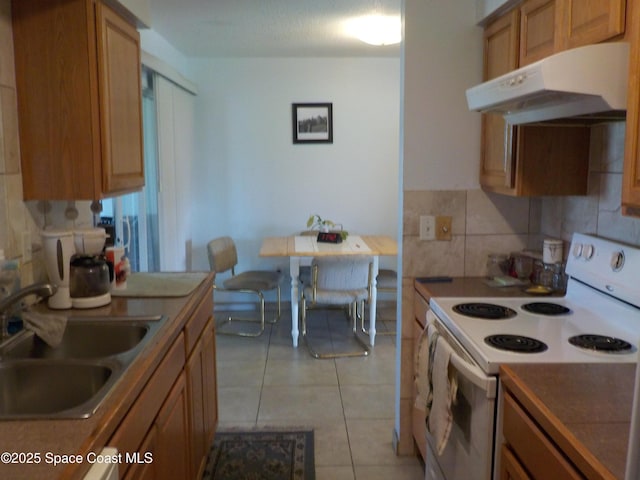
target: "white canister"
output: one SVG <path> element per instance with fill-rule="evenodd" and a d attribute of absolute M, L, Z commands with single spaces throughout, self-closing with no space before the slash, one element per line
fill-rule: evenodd
<path fill-rule="evenodd" d="M 550 264 L 561 263 L 563 260 L 563 241 L 556 239 L 545 239 L 543 243 L 543 262 L 546 264 Z"/>

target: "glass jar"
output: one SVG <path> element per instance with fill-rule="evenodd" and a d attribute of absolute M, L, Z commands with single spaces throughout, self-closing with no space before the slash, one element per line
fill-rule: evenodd
<path fill-rule="evenodd" d="M 554 273 L 555 269 L 555 265 L 551 264 L 544 264 L 543 262 L 542 270 L 539 272 L 538 281 L 537 283 L 542 286 L 550 288 L 553 288 Z"/>
<path fill-rule="evenodd" d="M 556 263 L 553 267 L 552 285 L 551 286 L 554 291 L 562 292 L 566 291 L 567 281 L 567 277 L 564 270 L 564 265 L 560 263 Z"/>
<path fill-rule="evenodd" d="M 505 275 L 508 271 L 508 259 L 507 255 L 501 254 L 489 254 L 487 261 L 487 276 L 491 278 Z"/>

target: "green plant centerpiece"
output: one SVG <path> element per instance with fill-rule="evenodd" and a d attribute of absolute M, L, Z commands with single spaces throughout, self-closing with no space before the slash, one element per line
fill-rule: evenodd
<path fill-rule="evenodd" d="M 331 220 L 322 218 L 317 214 L 313 214 L 308 218 L 307 223 L 307 228 L 313 230 L 317 230 L 321 232 L 335 232 L 341 235 L 342 240 L 346 239 L 348 235 L 348 231 L 344 230 L 342 224 L 336 223 Z"/>

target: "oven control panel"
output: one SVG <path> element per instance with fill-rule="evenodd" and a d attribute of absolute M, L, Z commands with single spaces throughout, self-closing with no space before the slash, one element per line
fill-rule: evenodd
<path fill-rule="evenodd" d="M 640 306 L 640 295 L 634 286 L 637 280 L 633 278 L 635 272 L 640 271 L 640 247 L 626 245 L 590 235 L 575 233 L 573 239 L 567 262 L 566 272 L 573 278 L 634 305 Z"/>

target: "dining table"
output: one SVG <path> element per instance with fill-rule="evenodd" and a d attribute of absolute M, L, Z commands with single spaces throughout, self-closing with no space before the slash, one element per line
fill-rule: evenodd
<path fill-rule="evenodd" d="M 299 277 L 300 267 L 303 262 L 310 262 L 312 258 L 323 256 L 352 255 L 368 255 L 372 257 L 372 284 L 369 311 L 369 339 L 371 347 L 375 346 L 376 326 L 376 304 L 377 296 L 376 279 L 379 269 L 379 256 L 396 256 L 398 252 L 397 241 L 390 236 L 378 235 L 350 235 L 340 243 L 332 243 L 318 242 L 316 235 L 296 235 L 264 238 L 259 253 L 260 257 L 289 257 L 291 284 L 291 330 L 293 346 L 298 347 L 299 330 L 298 323 Z"/>

